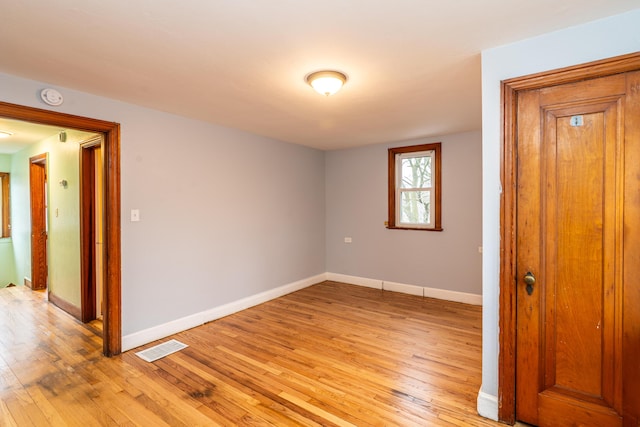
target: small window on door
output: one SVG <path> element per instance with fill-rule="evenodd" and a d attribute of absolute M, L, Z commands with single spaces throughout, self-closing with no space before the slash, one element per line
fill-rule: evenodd
<path fill-rule="evenodd" d="M 10 210 L 10 174 L 5 172 L 0 172 L 0 238 L 11 237 Z"/>
<path fill-rule="evenodd" d="M 389 213 L 388 228 L 441 231 L 441 143 L 435 143 L 413 146 L 392 148 L 388 149 L 389 179 Z"/>

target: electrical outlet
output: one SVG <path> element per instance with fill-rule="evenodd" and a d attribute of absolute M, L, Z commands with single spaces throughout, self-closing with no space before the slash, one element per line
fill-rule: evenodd
<path fill-rule="evenodd" d="M 352 238 L 350 237 L 345 237 L 344 239 L 344 243 L 352 243 Z"/>

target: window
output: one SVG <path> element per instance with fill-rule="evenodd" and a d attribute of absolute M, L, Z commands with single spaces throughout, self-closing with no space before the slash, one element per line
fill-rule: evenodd
<path fill-rule="evenodd" d="M 441 143 L 434 143 L 414 146 L 390 148 L 388 152 L 389 190 L 389 213 L 388 228 L 395 229 L 406 229 L 442 231 L 441 224 Z"/>
<path fill-rule="evenodd" d="M 1 172 L 0 173 L 0 238 L 11 237 L 10 212 L 10 190 L 9 181 L 10 183 L 9 173 Z"/>

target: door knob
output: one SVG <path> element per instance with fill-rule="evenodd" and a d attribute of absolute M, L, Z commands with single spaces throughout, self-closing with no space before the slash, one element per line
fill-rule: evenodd
<path fill-rule="evenodd" d="M 530 295 L 531 295 L 533 291 L 533 285 L 534 285 L 536 281 L 535 277 L 532 272 L 528 272 L 524 275 L 523 279 L 526 285 L 526 290 L 529 296 Z"/>

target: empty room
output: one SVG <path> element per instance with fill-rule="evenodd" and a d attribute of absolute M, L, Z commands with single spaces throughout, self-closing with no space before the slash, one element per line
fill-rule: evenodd
<path fill-rule="evenodd" d="M 0 426 L 136 425 L 141 426 L 494 426 L 498 425 L 640 427 L 640 286 L 640 197 L 640 53 L 640 7 L 637 0 L 505 1 L 380 1 L 270 2 L 189 0 L 185 2 L 29 0 L 3 3 L 0 33 Z"/>

